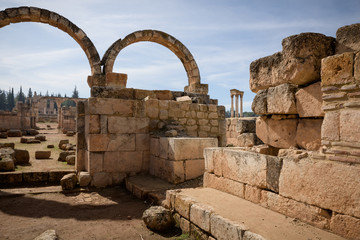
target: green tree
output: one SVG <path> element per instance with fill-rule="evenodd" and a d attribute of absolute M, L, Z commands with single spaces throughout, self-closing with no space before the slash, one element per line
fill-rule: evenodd
<path fill-rule="evenodd" d="M 4 90 L 0 90 L 0 110 L 6 110 L 7 108 L 7 101 L 6 92 Z"/>
<path fill-rule="evenodd" d="M 14 89 L 12 88 L 10 92 L 10 89 L 7 95 L 7 110 L 12 111 L 12 110 L 15 106 L 15 100 L 14 93 Z"/>
<path fill-rule="evenodd" d="M 77 89 L 76 84 L 72 94 L 72 98 L 79 98 L 79 93 Z"/>
<path fill-rule="evenodd" d="M 28 92 L 28 96 L 26 97 L 31 98 L 33 97 L 33 94 L 31 88 L 29 88 Z"/>
<path fill-rule="evenodd" d="M 17 94 L 16 99 L 16 101 L 20 101 L 24 103 L 26 98 L 26 97 L 22 90 L 22 86 L 20 86 L 20 90 Z"/>
<path fill-rule="evenodd" d="M 45 96 L 48 97 L 49 95 L 48 91 L 47 89 L 46 94 Z"/>

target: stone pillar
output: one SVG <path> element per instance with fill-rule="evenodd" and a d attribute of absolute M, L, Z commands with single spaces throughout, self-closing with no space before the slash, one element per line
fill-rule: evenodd
<path fill-rule="evenodd" d="M 236 97 L 235 100 L 235 118 L 238 118 L 239 116 L 239 95 L 237 94 L 234 96 Z"/>
<path fill-rule="evenodd" d="M 233 103 L 234 95 L 231 94 L 231 118 L 235 117 L 234 116 L 234 104 Z"/>
<path fill-rule="evenodd" d="M 244 92 L 241 92 L 240 95 L 240 117 L 243 117 L 243 96 Z"/>

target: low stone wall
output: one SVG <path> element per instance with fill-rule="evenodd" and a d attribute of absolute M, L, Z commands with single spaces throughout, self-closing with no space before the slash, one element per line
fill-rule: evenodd
<path fill-rule="evenodd" d="M 218 142 L 217 138 L 179 138 L 157 137 L 150 137 L 150 155 L 149 172 L 150 174 L 161 178 L 171 183 L 175 184 L 190 180 L 203 175 L 205 168 L 203 153 L 204 149 L 210 147 L 218 147 Z"/>
<path fill-rule="evenodd" d="M 23 104 L 22 102 L 18 102 L 15 111 L 10 112 L 8 111 L 0 111 L 0 129 L 5 130 L 14 129 L 18 129 L 22 130 L 34 128 L 36 127 L 35 122 L 35 116 L 32 115 L 31 106 L 28 104 Z"/>
<path fill-rule="evenodd" d="M 256 118 L 252 117 L 246 117 L 242 118 L 227 118 L 226 121 L 226 145 L 228 146 L 241 147 L 249 147 L 260 144 L 262 143 L 260 139 L 257 137 L 256 132 Z"/>
<path fill-rule="evenodd" d="M 205 152 L 205 164 L 204 187 L 211 187 L 261 205 L 272 210 L 308 223 L 317 227 L 328 230 L 348 238 L 356 239 L 360 234 L 360 191 L 358 187 L 360 183 L 360 167 L 347 165 L 342 163 L 331 161 L 317 160 L 304 151 L 286 150 L 278 152 L 282 157 L 271 156 L 242 150 L 238 148 L 207 148 Z"/>
<path fill-rule="evenodd" d="M 104 88 L 96 89 L 97 93 L 92 93 L 97 96 L 78 103 L 77 129 L 78 135 L 76 169 L 80 171 L 84 170 L 89 172 L 92 177 L 92 186 L 104 186 L 122 183 L 125 176 L 149 171 L 150 157 L 150 134 L 156 134 L 162 136 L 164 129 L 171 128 L 176 129 L 180 137 L 205 137 L 217 138 L 220 146 L 225 146 L 225 107 L 212 104 L 204 104 L 194 103 L 192 101 L 209 102 L 208 96 L 192 100 L 189 96 L 185 102 L 177 92 L 165 91 L 151 91 L 132 89 L 110 89 L 105 93 Z M 110 98 L 99 98 L 105 95 Z"/>

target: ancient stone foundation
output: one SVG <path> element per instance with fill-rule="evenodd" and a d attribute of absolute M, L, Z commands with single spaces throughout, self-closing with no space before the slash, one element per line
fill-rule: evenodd
<path fill-rule="evenodd" d="M 107 87 L 92 87 L 92 93 L 93 97 L 83 102 L 79 102 L 77 124 L 78 137 L 76 170 L 84 170 L 90 173 L 92 177 L 92 186 L 103 186 L 121 183 L 126 176 L 141 173 L 149 173 L 163 178 L 173 183 L 178 183 L 201 175 L 204 168 L 202 153 L 203 148 L 211 146 L 225 146 L 225 107 L 215 105 L 216 101 L 210 99 L 207 95 L 165 91 L 151 91 L 127 88 L 123 89 Z M 169 131 L 181 138 L 166 137 Z M 167 153 L 163 148 L 168 148 Z"/>
<path fill-rule="evenodd" d="M 25 104 L 21 102 L 18 102 L 14 110 L 15 111 L 8 112 L 10 111 L 0 111 L 0 129 L 1 131 L 5 131 L 11 129 L 17 129 L 22 130 L 31 129 L 36 127 L 35 122 L 35 117 L 32 112 L 31 105 L 29 104 Z"/>

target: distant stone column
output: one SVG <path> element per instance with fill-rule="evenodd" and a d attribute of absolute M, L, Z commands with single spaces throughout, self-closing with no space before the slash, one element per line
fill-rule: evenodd
<path fill-rule="evenodd" d="M 238 118 L 239 116 L 239 94 L 236 94 L 235 97 L 236 97 L 235 102 L 236 100 L 235 105 L 235 118 Z"/>
<path fill-rule="evenodd" d="M 243 117 L 243 96 L 244 92 L 240 92 L 240 117 Z"/>
<path fill-rule="evenodd" d="M 235 95 L 231 94 L 231 118 L 235 117 L 234 116 L 234 103 L 233 105 L 234 96 Z"/>

